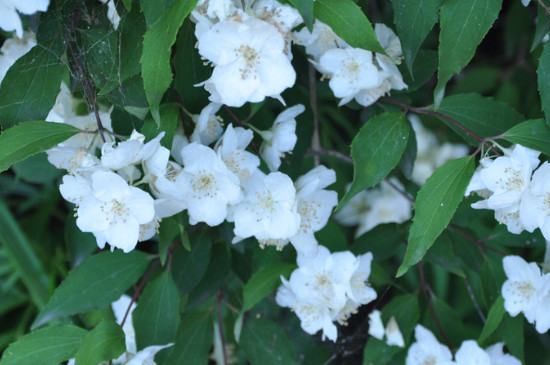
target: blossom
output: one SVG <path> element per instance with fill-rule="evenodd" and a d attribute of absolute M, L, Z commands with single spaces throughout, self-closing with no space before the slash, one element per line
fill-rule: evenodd
<path fill-rule="evenodd" d="M 337 48 L 344 48 L 348 47 L 347 43 L 337 36 L 329 26 L 315 19 L 312 32 L 308 31 L 307 27 L 302 28 L 299 32 L 295 32 L 294 36 L 296 43 L 304 46 L 307 54 L 313 57 L 314 60 L 318 62 L 322 55 L 329 50 Z"/>
<path fill-rule="evenodd" d="M 114 30 L 118 29 L 119 24 L 121 19 L 120 16 L 117 11 L 115 5 L 114 0 L 100 0 L 103 4 L 107 3 L 107 17 L 113 26 Z"/>
<path fill-rule="evenodd" d="M 489 347 L 485 350 L 489 356 L 491 360 L 491 364 L 500 365 L 521 365 L 521 361 L 509 354 L 504 354 L 503 349 L 504 343 L 500 342 Z"/>
<path fill-rule="evenodd" d="M 293 150 L 297 140 L 295 132 L 296 128 L 296 122 L 295 118 L 305 110 L 305 108 L 302 104 L 298 104 L 285 110 L 277 116 L 273 124 L 272 128 L 266 131 L 262 131 L 261 135 L 264 141 L 260 147 L 260 154 L 269 167 L 270 171 L 277 171 L 281 163 L 281 159 L 284 155 L 285 152 L 289 152 Z"/>
<path fill-rule="evenodd" d="M 120 142 L 115 146 L 114 142 L 104 144 L 102 148 L 102 153 L 101 162 L 103 166 L 112 170 L 119 170 L 131 167 L 150 157 L 160 145 L 160 141 L 164 136 L 165 132 L 162 132 L 156 137 L 147 143 L 144 144 L 145 136 L 134 130 L 128 140 Z"/>
<path fill-rule="evenodd" d="M 284 52 L 285 48 L 284 39 L 275 26 L 261 20 L 249 16 L 241 12 L 216 24 L 200 36 L 198 48 L 200 54 L 215 65 L 211 78 L 202 83 L 211 94 L 209 99 L 217 103 L 235 107 L 239 107 L 248 102 L 261 102 L 267 97 L 280 98 L 280 94 L 287 88 L 292 86 L 295 82 L 296 74 Z"/>
<path fill-rule="evenodd" d="M 386 327 L 385 331 L 385 335 L 387 339 L 386 342 L 388 345 L 393 346 L 404 347 L 405 343 L 401 331 L 400 331 L 396 320 L 393 315 L 389 320 Z"/>
<path fill-rule="evenodd" d="M 65 199 L 78 205 L 76 224 L 82 232 L 91 232 L 95 235 L 98 246 L 102 249 L 107 241 L 114 248 L 120 248 L 126 253 L 134 249 L 138 241 L 140 229 L 140 225 L 149 223 L 154 217 L 154 202 L 150 195 L 140 189 L 128 185 L 125 180 L 114 172 L 96 171 L 91 176 L 91 182 L 81 177 L 67 175 L 63 177 L 63 183 L 60 187 L 60 192 Z"/>
<path fill-rule="evenodd" d="M 223 131 L 222 124 L 223 120 L 215 114 L 220 110 L 221 104 L 213 103 L 209 103 L 201 112 L 199 115 L 193 115 L 192 119 L 195 123 L 195 128 L 191 137 L 191 141 L 203 144 L 208 145 L 218 140 Z"/>
<path fill-rule="evenodd" d="M 452 355 L 449 349 L 440 343 L 438 341 L 431 331 L 419 324 L 415 328 L 415 337 L 416 341 L 410 347 L 407 353 L 406 361 L 406 365 L 442 364 L 452 361 Z"/>
<path fill-rule="evenodd" d="M 194 142 L 184 147 L 181 152 L 184 167 L 182 172 L 177 179 L 177 184 L 186 192 L 189 217 L 191 225 L 202 221 L 211 226 L 219 225 L 227 217 L 227 204 L 236 204 L 243 198 L 238 178 L 230 171 L 222 160 L 211 148 Z"/>
<path fill-rule="evenodd" d="M 381 312 L 378 310 L 374 310 L 369 314 L 368 319 L 369 327 L 368 334 L 380 340 L 382 340 L 385 333 L 384 327 L 383 324 L 381 317 Z"/>
<path fill-rule="evenodd" d="M 410 200 L 403 196 L 401 192 L 397 191 L 394 186 L 401 191 L 403 187 L 399 181 L 391 177 L 388 182 L 382 181 L 379 187 L 374 189 L 362 191 L 349 200 L 334 216 L 341 224 L 348 225 L 358 225 L 355 236 L 358 237 L 367 232 L 379 224 L 388 223 L 401 223 L 407 221 L 412 216 L 412 204 Z"/>
<path fill-rule="evenodd" d="M 23 27 L 18 13 L 29 15 L 36 13 L 38 11 L 42 12 L 46 11 L 49 5 L 49 0 L 0 0 L 0 14 L 3 14 L 0 18 L 0 28 L 1 28 L 8 32 L 12 31 L 16 32 L 17 37 L 22 38 L 23 36 Z"/>
<path fill-rule="evenodd" d="M 215 147 L 217 153 L 228 167 L 239 179 L 241 184 L 244 184 L 250 177 L 260 164 L 259 158 L 255 155 L 245 150 L 245 149 L 253 139 L 253 132 L 240 127 L 235 128 L 230 124 L 226 129 L 224 134 Z"/>
<path fill-rule="evenodd" d="M 550 220 L 549 216 L 550 212 L 550 185 L 549 181 L 550 175 L 550 165 L 545 161 L 534 173 L 527 193 L 523 195 L 519 209 L 519 219 L 527 231 L 532 232 L 539 227 L 545 239 L 550 239 Z"/>
<path fill-rule="evenodd" d="M 502 287 L 502 295 L 504 299 L 504 306 L 506 310 L 511 316 L 515 316 L 522 312 L 527 320 L 532 324 L 535 320 L 537 305 L 537 290 L 540 286 L 542 282 L 542 278 L 540 270 L 536 263 L 528 263 L 522 258 L 518 256 L 506 256 L 503 260 L 503 265 L 507 278 Z"/>
<path fill-rule="evenodd" d="M 342 98 L 338 106 L 344 105 L 354 98 L 356 94 L 363 90 L 376 88 L 383 82 L 383 75 L 373 63 L 373 53 L 359 48 L 348 47 L 343 49 L 337 48 L 329 50 L 320 57 L 319 63 L 321 71 L 331 76 L 329 85 L 334 93 L 335 97 Z"/>
<path fill-rule="evenodd" d="M 242 201 L 234 207 L 233 216 L 235 224 L 234 232 L 237 237 L 244 238 L 254 236 L 260 241 L 272 239 L 288 239 L 296 234 L 300 225 L 300 216 L 297 211 L 296 196 L 296 190 L 290 178 L 283 173 L 277 172 L 266 175 L 257 169 L 245 185 L 244 197 Z"/>
<path fill-rule="evenodd" d="M 33 32 L 25 32 L 23 37 L 19 38 L 16 36 L 9 38 L 5 40 L 0 49 L 0 85 L 8 70 L 17 60 L 28 52 L 32 48 L 36 45 L 36 38 Z"/>

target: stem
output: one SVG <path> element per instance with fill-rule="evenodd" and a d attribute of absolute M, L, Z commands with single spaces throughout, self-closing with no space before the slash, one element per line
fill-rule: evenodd
<path fill-rule="evenodd" d="M 502 256 L 506 256 L 506 253 L 503 252 L 491 246 L 486 244 L 481 240 L 477 239 L 466 232 L 457 226 L 453 224 L 449 224 L 449 228 L 453 229 L 454 230 L 461 235 L 470 241 L 476 244 L 482 253 L 483 257 L 485 254 L 482 249 L 484 248 L 492 251 Z"/>
<path fill-rule="evenodd" d="M 550 17 L 550 10 L 546 4 L 545 4 L 543 0 L 539 0 L 537 1 L 539 5 L 543 8 L 547 16 Z"/>
<path fill-rule="evenodd" d="M 319 132 L 319 125 L 317 105 L 316 80 L 316 72 L 314 67 L 312 63 L 308 63 L 309 89 L 309 97 L 310 106 L 312 110 L 313 114 L 313 122 L 314 128 L 311 145 L 311 149 L 317 151 L 321 149 L 320 139 Z M 318 154 L 314 154 L 314 165 L 317 166 L 320 164 L 320 158 Z"/>
<path fill-rule="evenodd" d="M 100 118 L 96 100 L 96 96 L 93 90 L 93 83 L 89 80 L 85 71 L 83 67 L 79 61 L 73 48 L 72 43 L 67 36 L 65 40 L 68 46 L 71 55 L 75 63 L 77 70 L 82 76 L 82 81 L 84 88 L 85 93 L 87 97 L 89 104 L 91 104 L 93 108 L 99 133 L 104 143 L 106 142 L 104 134 L 104 128 Z"/>
<path fill-rule="evenodd" d="M 381 102 L 385 102 L 396 106 L 404 110 L 406 114 L 408 111 L 418 114 L 431 115 L 443 119 L 447 121 L 462 131 L 466 134 L 470 136 L 480 143 L 485 145 L 492 150 L 499 156 L 501 155 L 497 150 L 486 141 L 486 139 L 469 130 L 457 121 L 450 117 L 444 114 L 423 108 L 415 107 L 384 97 L 379 99 Z"/>
<path fill-rule="evenodd" d="M 423 290 L 424 295 L 427 302 L 430 313 L 437 327 L 439 332 L 445 343 L 453 355 L 454 355 L 451 344 L 446 335 L 433 308 L 431 301 L 430 295 L 429 293 L 431 289 L 425 279 L 424 270 L 422 260 L 418 264 L 420 278 L 421 282 L 420 283 Z"/>
<path fill-rule="evenodd" d="M 482 320 L 485 325 L 486 321 L 486 318 L 483 313 L 476 299 L 467 277 L 464 277 L 463 279 L 468 292 L 471 299 L 475 307 L 478 314 Z"/>
<path fill-rule="evenodd" d="M 228 364 L 227 359 L 226 347 L 223 329 L 222 307 L 223 294 L 222 290 L 219 290 L 217 296 L 216 300 L 217 302 L 217 314 L 218 330 L 220 334 L 220 338 L 222 350 L 223 360 L 223 365 L 227 365 Z"/>
<path fill-rule="evenodd" d="M 185 137 L 190 141 L 190 136 L 186 127 L 185 122 L 186 117 L 190 117 L 190 115 L 188 111 L 184 108 L 182 99 L 178 92 L 175 93 L 175 94 L 177 102 L 179 106 L 179 114 L 181 121 Z"/>
<path fill-rule="evenodd" d="M 337 158 L 347 163 L 352 164 L 353 164 L 353 159 L 349 156 L 338 151 L 325 149 L 326 148 L 319 147 L 319 148 L 315 150 L 312 147 L 308 150 L 306 155 L 311 155 L 328 156 Z"/>

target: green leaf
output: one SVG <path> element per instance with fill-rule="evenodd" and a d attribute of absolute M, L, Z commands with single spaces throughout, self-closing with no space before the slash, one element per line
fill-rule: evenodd
<path fill-rule="evenodd" d="M 550 25 L 550 20 L 545 10 L 540 6 L 538 8 L 538 13 L 536 21 L 536 29 L 535 33 L 531 47 L 530 52 L 533 52 L 537 48 L 539 44 L 541 44 L 544 37 L 548 33 Z"/>
<path fill-rule="evenodd" d="M 504 303 L 503 297 L 499 296 L 493 304 L 490 309 L 487 318 L 487 320 L 479 337 L 477 342 L 481 344 L 485 342 L 490 335 L 498 328 L 505 314 Z"/>
<path fill-rule="evenodd" d="M 351 46 L 384 54 L 386 54 L 385 51 L 378 41 L 371 24 L 360 7 L 351 0 L 318 0 L 314 2 L 314 14 L 315 18 L 331 27 L 335 33 Z"/>
<path fill-rule="evenodd" d="M 450 272 L 463 278 L 465 277 L 465 273 L 460 267 L 457 262 L 455 253 L 452 245 L 452 241 L 447 231 L 445 231 L 439 236 L 432 247 L 426 255 L 426 259 L 442 267 L 446 270 Z"/>
<path fill-rule="evenodd" d="M 98 364 L 103 361 L 108 361 L 112 359 L 116 359 L 126 351 L 125 335 L 120 325 L 111 320 L 103 320 L 92 330 L 85 335 L 83 339 L 82 344 L 75 356 L 76 360 L 76 365 Z"/>
<path fill-rule="evenodd" d="M 395 355 L 396 354 L 401 351 L 400 347 L 387 345 L 385 341 L 378 339 L 374 337 L 369 337 L 366 345 L 363 351 L 363 365 L 384 365 L 390 362 Z"/>
<path fill-rule="evenodd" d="M 524 328 L 524 317 L 521 315 L 515 317 L 511 317 L 507 314 L 505 314 L 499 327 L 499 334 L 513 356 L 517 357 L 520 361 L 524 361 L 524 343 L 525 343 L 523 326 Z"/>
<path fill-rule="evenodd" d="M 295 351 L 293 343 L 289 340 L 286 334 L 278 324 L 264 317 L 249 317 L 244 326 L 241 333 L 239 345 L 252 365 L 284 365 L 299 364 L 298 358 Z"/>
<path fill-rule="evenodd" d="M 179 308 L 179 293 L 170 273 L 165 271 L 157 278 L 149 283 L 146 287 L 140 299 L 139 304 L 133 313 L 133 319 L 136 335 L 136 342 L 139 349 L 154 345 L 163 345 L 173 341 L 177 329 L 180 321 Z"/>
<path fill-rule="evenodd" d="M 448 0 L 441 6 L 440 19 L 441 30 L 440 34 L 438 83 L 434 92 L 435 105 L 439 105 L 445 92 L 445 88 L 447 83 L 453 75 L 457 73 L 470 62 L 478 45 L 479 45 L 497 18 L 501 8 L 502 0 Z"/>
<path fill-rule="evenodd" d="M 245 285 L 243 291 L 243 310 L 246 311 L 252 308 L 266 296 L 276 290 L 281 284 L 280 276 L 288 277 L 292 271 L 296 268 L 295 264 L 280 262 L 274 262 L 262 268 L 255 273 Z"/>
<path fill-rule="evenodd" d="M 153 24 L 160 18 L 167 9 L 175 4 L 178 0 L 140 0 L 140 6 L 141 10 L 144 14 L 146 19 L 147 25 L 151 26 Z"/>
<path fill-rule="evenodd" d="M 358 193 L 364 189 L 372 187 L 376 185 L 391 172 L 391 171 L 399 162 L 408 142 L 409 126 L 403 113 L 385 113 L 374 117 L 363 126 L 353 140 L 351 146 L 351 153 L 354 164 L 354 175 L 353 182 L 349 190 L 340 201 L 337 210 Z"/>
<path fill-rule="evenodd" d="M 57 168 L 48 162 L 46 153 L 39 153 L 24 160 L 12 165 L 12 170 L 16 173 L 17 177 L 27 182 L 42 184 L 50 184 L 57 178 L 63 175 L 63 170 Z"/>
<path fill-rule="evenodd" d="M 173 349 L 166 362 L 166 364 L 202 365 L 208 363 L 209 354 L 213 341 L 213 321 L 212 312 L 199 312 L 191 313 L 183 317 L 176 333 L 175 344 L 172 349 Z"/>
<path fill-rule="evenodd" d="M 48 285 L 48 278 L 46 273 L 34 250 L 15 219 L 4 202 L 0 200 L 0 232 L 0 242 L 2 249 L 5 253 L 10 264 L 20 277 L 32 300 L 39 309 L 43 308 L 46 302 Z"/>
<path fill-rule="evenodd" d="M 138 280 L 149 265 L 150 257 L 146 254 L 135 250 L 126 254 L 121 251 L 109 252 L 102 252 L 88 258 L 82 263 L 71 271 L 66 279 L 57 287 L 49 301 L 33 323 L 32 328 L 38 327 L 54 319 L 93 309 L 103 308 L 119 298 L 126 290 Z"/>
<path fill-rule="evenodd" d="M 20 338 L 5 350 L 0 361 L 0 365 L 25 365 L 48 364 L 58 364 L 73 357 L 80 346 L 83 339 L 87 332 L 83 329 L 72 325 L 63 325 L 61 326 L 49 327 L 37 330 Z"/>
<path fill-rule="evenodd" d="M 314 18 L 313 14 L 314 2 L 316 0 L 289 0 L 289 3 L 296 8 L 302 17 L 307 27 L 311 32 L 313 28 L 313 24 Z"/>
<path fill-rule="evenodd" d="M 550 47 L 547 42 L 544 46 L 543 51 L 539 59 L 539 64 L 537 69 L 538 83 L 538 88 L 541 96 L 542 108 L 544 112 L 546 119 L 546 123 L 550 125 Z"/>
<path fill-rule="evenodd" d="M 9 129 L 0 134 L 0 172 L 7 170 L 13 164 L 38 153 L 43 152 L 53 147 L 78 133 L 78 129 L 70 125 L 58 123 L 50 123 L 42 121 L 29 121 Z"/>
<path fill-rule="evenodd" d="M 191 251 L 183 250 L 176 250 L 172 258 L 173 266 L 178 268 L 178 270 L 173 270 L 172 274 L 181 294 L 186 294 L 198 285 L 206 272 L 211 258 L 212 243 L 207 235 L 204 234 L 194 238 L 191 242 L 192 247 Z"/>
<path fill-rule="evenodd" d="M 177 126 L 180 121 L 179 106 L 174 103 L 169 103 L 160 105 L 160 123 L 158 124 L 150 119 L 146 120 L 142 128 L 141 133 L 145 135 L 147 141 L 148 141 L 156 137 L 160 132 L 165 132 L 165 136 L 161 140 L 161 145 L 165 147 L 169 150 L 171 149 L 172 143 Z"/>
<path fill-rule="evenodd" d="M 17 60 L 13 66 L 9 69 L 0 86 L 0 123 L 3 129 L 7 129 L 19 123 L 31 120 L 44 120 L 53 106 L 60 89 L 60 85 L 64 66 L 54 53 L 41 46 L 35 46 L 26 54 Z"/>
<path fill-rule="evenodd" d="M 467 129 L 481 137 L 487 137 L 498 136 L 524 120 L 523 116 L 504 102 L 499 101 L 473 93 L 454 95 L 443 99 L 437 111 L 455 120 Z M 467 134 L 445 118 L 437 117 L 448 125 L 467 142 L 472 145 L 477 147 L 479 143 L 476 139 Z"/>
<path fill-rule="evenodd" d="M 150 106 L 152 115 L 156 122 L 160 124 L 159 106 L 163 95 L 170 85 L 173 77 L 170 62 L 171 48 L 175 41 L 178 31 L 184 20 L 195 7 L 197 0 L 186 0 L 182 1 L 178 1 L 172 6 L 164 11 L 157 21 L 148 28 L 145 34 L 143 44 L 143 50 L 141 58 L 143 83 L 145 90 L 146 96 Z"/>
<path fill-rule="evenodd" d="M 435 171 L 418 193 L 414 206 L 415 215 L 410 231 L 405 257 L 397 273 L 397 277 L 401 276 L 406 273 L 409 268 L 421 260 L 440 234 L 446 228 L 463 197 L 474 171 L 474 160 L 472 156 L 467 156 L 462 158 L 449 161 Z"/>
<path fill-rule="evenodd" d="M 410 73 L 413 74 L 413 68 L 414 60 L 419 49 L 424 40 L 437 21 L 439 8 L 444 0 L 392 0 L 394 12 L 394 19 L 403 50 L 403 54 Z"/>
<path fill-rule="evenodd" d="M 528 120 L 513 127 L 504 133 L 503 138 L 513 143 L 516 143 L 535 150 L 540 151 L 550 156 L 550 129 L 543 119 L 537 119 L 533 120 Z"/>

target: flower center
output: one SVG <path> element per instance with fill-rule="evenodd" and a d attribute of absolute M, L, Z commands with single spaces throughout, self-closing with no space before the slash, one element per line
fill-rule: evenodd
<path fill-rule="evenodd" d="M 273 198 L 270 192 L 268 191 L 264 191 L 262 192 L 257 192 L 256 194 L 258 199 L 258 203 L 261 208 L 271 213 L 275 212 L 275 207 L 276 203 Z"/>
<path fill-rule="evenodd" d="M 512 190 L 519 191 L 523 190 L 524 185 L 524 181 L 519 170 L 517 170 L 510 168 L 504 168 L 504 173 L 508 175 L 508 179 L 506 180 L 505 185 L 508 190 Z"/>
<path fill-rule="evenodd" d="M 245 68 L 238 69 L 241 73 L 241 77 L 243 80 L 253 76 L 255 79 L 256 75 L 256 67 L 259 63 L 260 57 L 259 53 L 253 48 L 249 46 L 242 44 L 236 51 L 240 53 L 245 62 Z"/>

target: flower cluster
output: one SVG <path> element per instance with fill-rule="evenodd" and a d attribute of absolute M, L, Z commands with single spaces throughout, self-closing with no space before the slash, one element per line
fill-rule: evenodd
<path fill-rule="evenodd" d="M 297 259 L 298 267 L 291 275 L 288 281 L 281 277 L 283 284 L 279 288 L 276 295 L 276 302 L 281 306 L 291 308 L 296 314 L 300 320 L 302 329 L 309 334 L 314 334 L 322 329 L 322 337 L 336 342 L 337 330 L 334 321 L 346 326 L 348 317 L 357 312 L 358 307 L 374 300 L 377 296 L 376 292 L 370 287 L 367 281 L 371 271 L 372 253 L 367 253 L 356 257 L 349 251 L 330 253 L 328 249 L 320 245 L 316 256 L 310 257 L 299 254 Z"/>
<path fill-rule="evenodd" d="M 503 149 L 504 155 L 493 159 L 486 157 L 480 160 L 480 165 L 474 174 L 466 191 L 466 195 L 474 192 L 486 199 L 471 204 L 474 209 L 490 209 L 495 211 L 495 218 L 498 222 L 507 226 L 509 232 L 517 234 L 521 233 L 524 229 L 532 233 L 538 227 L 546 239 L 550 239 L 550 202 L 547 197 L 550 192 L 550 165 L 546 161 L 533 173 L 535 169 L 539 164 L 539 152 L 524 147 L 519 144 L 510 149 Z"/>
<path fill-rule="evenodd" d="M 343 225 L 358 225 L 355 236 L 358 237 L 374 228 L 376 225 L 387 223 L 401 223 L 410 219 L 412 215 L 412 201 L 403 195 L 404 188 L 400 182 L 394 178 L 389 178 L 391 179 L 382 181 L 378 187 L 368 190 L 363 190 L 347 202 L 339 211 L 335 213 L 334 218 Z"/>
<path fill-rule="evenodd" d="M 43 12 L 47 10 L 50 2 L 49 0 L 25 0 L 21 1 L 5 0 L 0 0 L 0 14 L 3 14 L 0 18 L 0 27 L 6 31 L 15 31 L 18 38 L 23 38 L 23 26 L 18 12 L 22 14 L 30 15 L 40 11 Z"/>
<path fill-rule="evenodd" d="M 358 103 L 364 106 L 369 106 L 392 89 L 401 90 L 407 87 L 396 65 L 400 63 L 402 54 L 400 41 L 391 29 L 382 24 L 375 24 L 375 33 L 380 43 L 388 55 L 376 53 L 359 48 L 354 48 L 348 45 L 333 32 L 331 28 L 317 20 L 311 33 L 305 28 L 294 35 L 298 41 L 306 47 L 306 52 L 314 58 L 313 63 L 319 72 L 323 73 L 330 80 L 329 85 L 336 97 L 342 99 L 338 105 L 345 105 L 353 99 Z"/>
<path fill-rule="evenodd" d="M 546 333 L 550 328 L 550 314 L 548 311 L 548 306 L 550 302 L 550 274 L 542 274 L 540 269 L 536 263 L 528 263 L 522 258 L 518 256 L 506 256 L 503 260 L 503 265 L 507 278 L 502 287 L 502 295 L 504 299 L 504 306 L 507 312 L 512 316 L 517 316 L 520 312 L 524 315 L 528 322 L 535 325 L 536 330 L 540 333 Z"/>
<path fill-rule="evenodd" d="M 408 351 L 406 359 L 406 365 L 420 365 L 429 364 L 452 365 L 467 365 L 471 364 L 486 365 L 498 364 L 501 365 L 519 365 L 522 363 L 516 358 L 503 352 L 503 343 L 497 343 L 484 350 L 473 340 L 467 340 L 463 342 L 455 354 L 454 362 L 451 351 L 445 346 L 438 342 L 433 333 L 421 325 L 415 326 L 415 334 L 416 342 L 411 345 Z"/>

